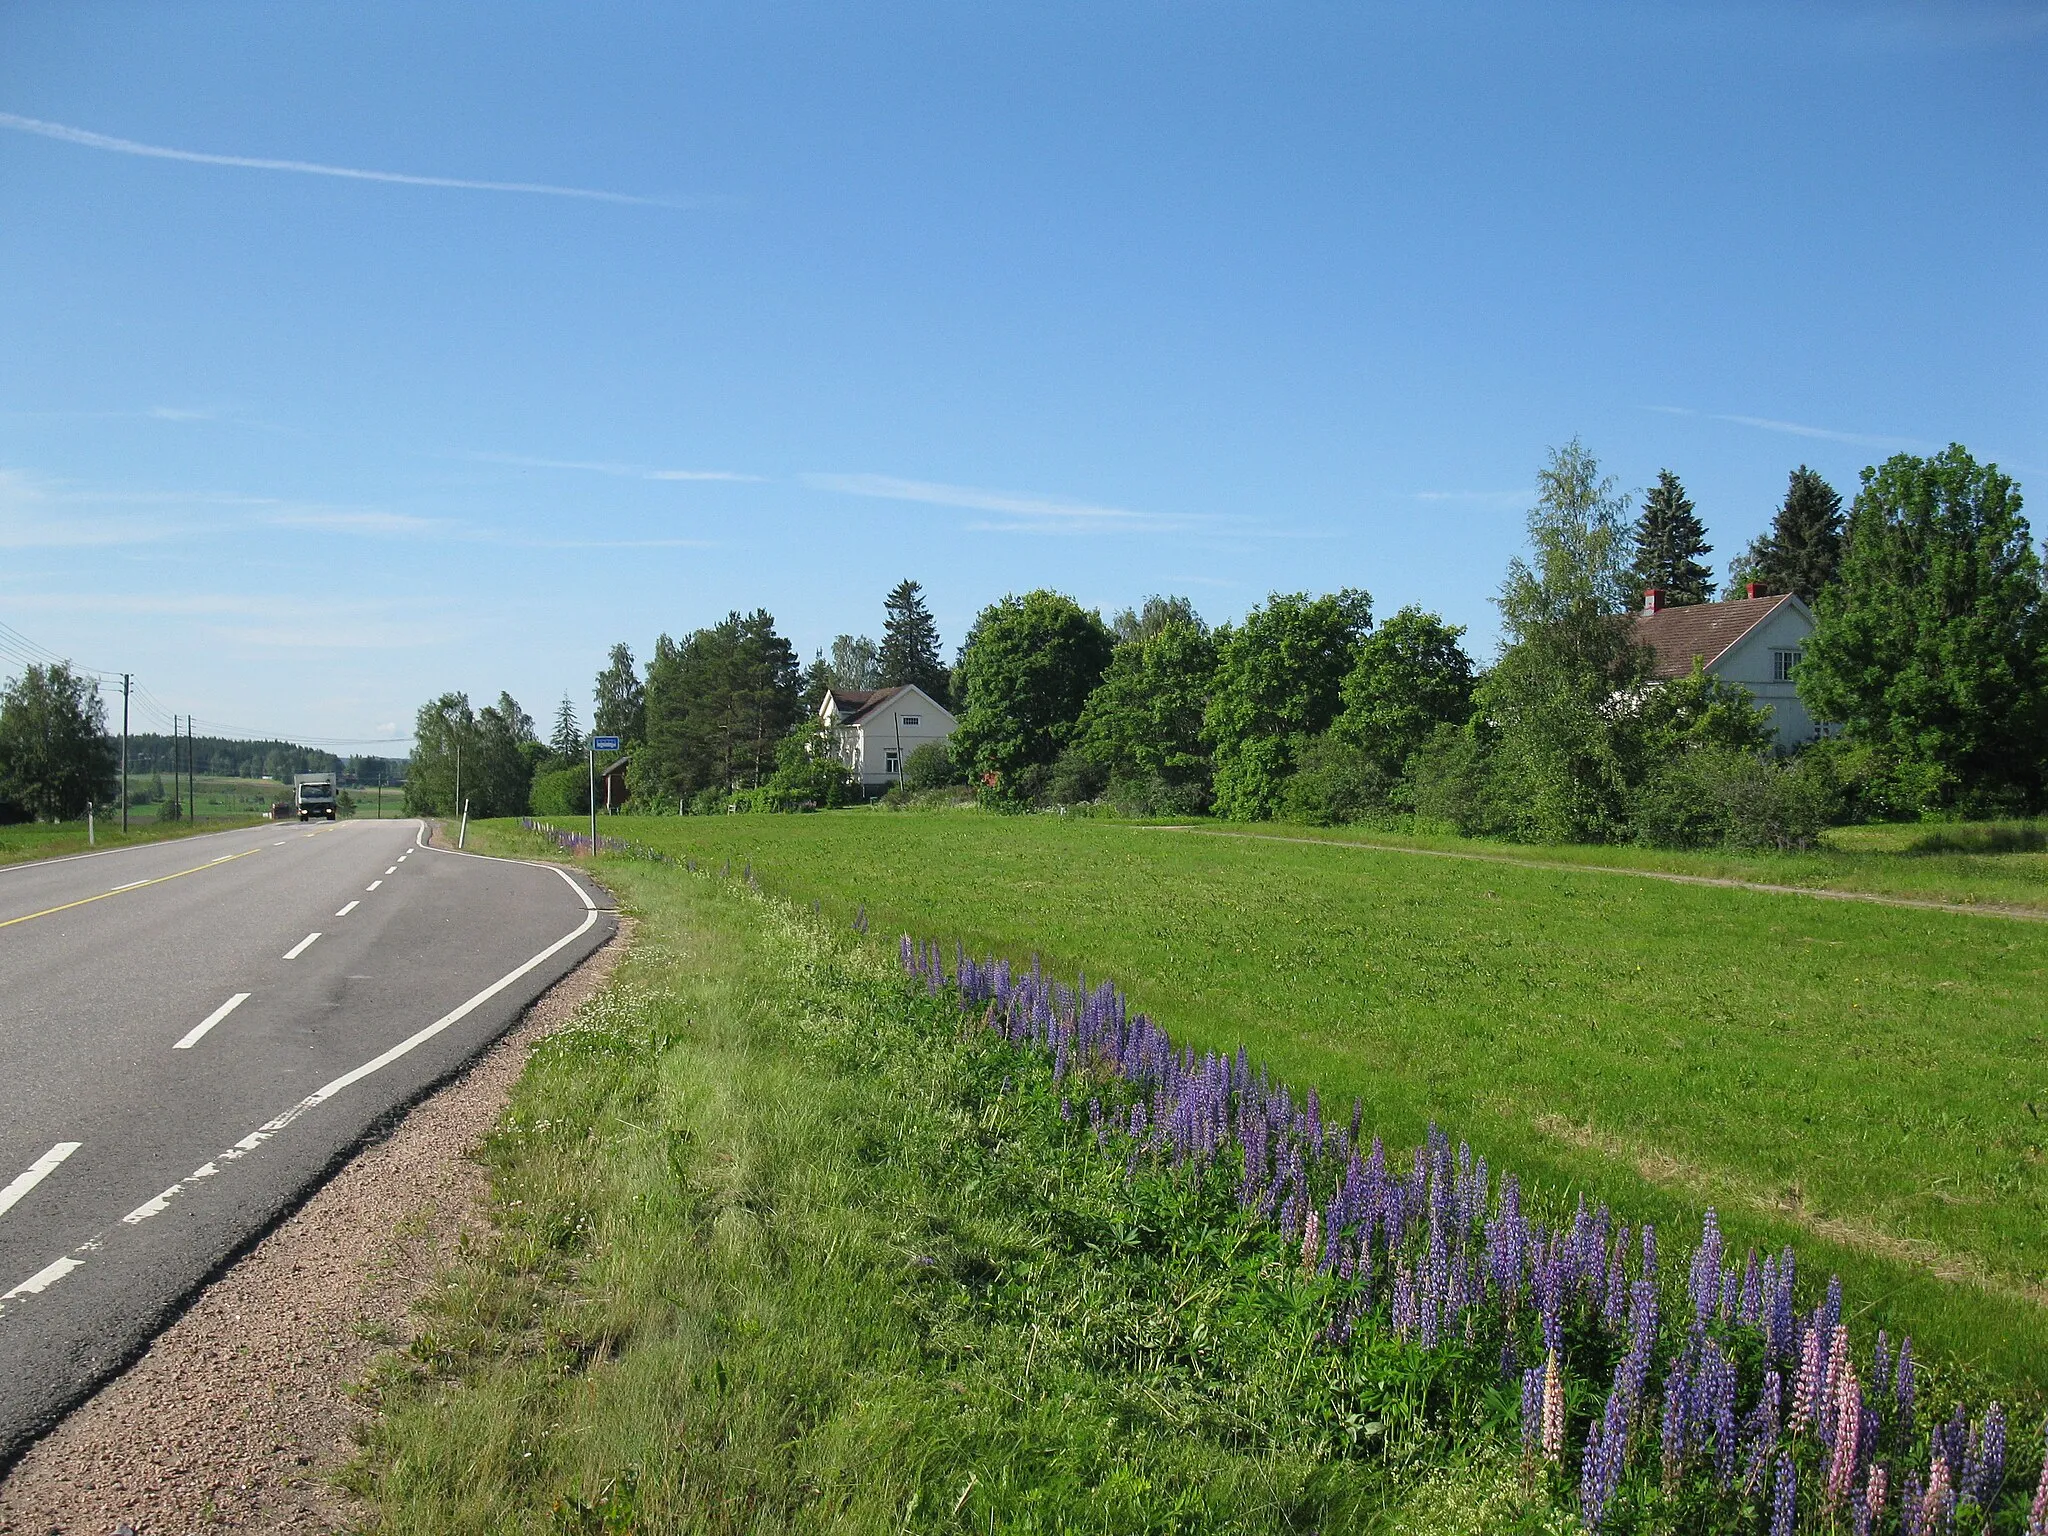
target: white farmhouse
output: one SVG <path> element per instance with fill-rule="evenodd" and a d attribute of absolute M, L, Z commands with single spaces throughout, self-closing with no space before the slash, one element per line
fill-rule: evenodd
<path fill-rule="evenodd" d="M 1697 658 L 1707 673 L 1745 687 L 1759 704 L 1770 709 L 1778 749 L 1789 752 L 1824 735 L 1795 691 L 1794 674 L 1816 621 L 1807 605 L 1795 595 L 1758 596 L 1752 583 L 1745 598 L 1675 607 L 1665 606 L 1661 590 L 1650 589 L 1632 628 L 1635 640 L 1655 651 L 1654 679 L 1677 679 L 1689 675 Z"/>
<path fill-rule="evenodd" d="M 919 746 L 947 740 L 958 723 L 953 715 L 916 685 L 905 685 L 875 690 L 829 690 L 819 704 L 819 717 L 836 733 L 840 754 L 867 794 L 883 791 L 900 780 L 909 757 Z"/>

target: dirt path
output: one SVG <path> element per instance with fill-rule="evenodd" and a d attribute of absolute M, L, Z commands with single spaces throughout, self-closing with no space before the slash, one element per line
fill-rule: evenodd
<path fill-rule="evenodd" d="M 1953 902 L 1806 886 L 1787 885 L 1628 867 L 1521 858 L 1511 855 L 1472 851 L 1435 849 L 1348 839 L 1297 837 L 1263 833 L 1237 832 L 1187 825 L 1149 825 L 1138 830 L 1341 848 L 1496 864 L 1531 870 L 1625 876 L 1686 885 L 1724 888 L 1924 910 L 2048 923 L 2048 908 Z"/>
<path fill-rule="evenodd" d="M 182 1536 L 202 1532 L 333 1532 L 358 1523 L 361 1513 L 334 1485 L 333 1475 L 352 1455 L 351 1432 L 363 1416 L 348 1392 L 379 1352 L 413 1335 L 413 1307 L 464 1234 L 482 1225 L 487 1182 L 469 1152 L 499 1118 L 534 1042 L 564 1024 L 607 977 L 631 939 L 628 919 L 613 940 L 550 991 L 461 1078 L 415 1107 L 388 1137 L 363 1151 L 243 1259 L 210 1285 L 138 1361 L 31 1449 L 0 1483 L 0 1534 L 32 1536 Z"/>

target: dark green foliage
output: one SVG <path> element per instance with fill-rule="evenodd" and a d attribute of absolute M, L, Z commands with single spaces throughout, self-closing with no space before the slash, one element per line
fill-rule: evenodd
<path fill-rule="evenodd" d="M 118 797 L 118 758 L 105 726 L 105 709 L 95 682 L 74 672 L 67 662 L 31 665 L 0 694 L 0 802 L 11 802 L 21 814 L 40 821 L 83 818 L 89 803 L 104 806 Z"/>
<path fill-rule="evenodd" d="M 1272 595 L 1265 606 L 1251 610 L 1241 625 L 1223 627 L 1216 635 L 1217 670 L 1204 724 L 1214 749 L 1216 810 L 1233 821 L 1271 818 L 1278 808 L 1282 784 L 1292 768 L 1292 742 L 1322 733 L 1339 713 L 1342 681 L 1355 665 L 1357 644 L 1371 625 L 1370 596 L 1361 590 L 1348 589 L 1311 600 L 1305 593 Z"/>
<path fill-rule="evenodd" d="M 1765 594 L 1793 593 L 1811 604 L 1835 577 L 1844 551 L 1844 528 L 1840 495 L 1816 472 L 1803 465 L 1791 473 L 1787 493 L 1769 531 L 1759 536 L 1731 566 L 1730 585 L 1757 582 Z"/>
<path fill-rule="evenodd" d="M 920 584 L 907 579 L 899 583 L 885 599 L 885 621 L 883 637 L 876 659 L 876 687 L 916 685 L 942 706 L 950 706 L 948 671 L 941 660 L 937 625 L 925 603 Z"/>
<path fill-rule="evenodd" d="M 1677 476 L 1668 469 L 1659 470 L 1658 485 L 1646 494 L 1643 509 L 1633 529 L 1633 585 L 1637 593 L 1659 588 L 1668 606 L 1701 604 L 1712 599 L 1715 585 L 1710 568 L 1697 558 L 1712 552 L 1704 527 Z"/>
<path fill-rule="evenodd" d="M 413 758 L 406 782 L 404 808 L 407 815 L 444 815 L 459 814 L 458 775 L 465 766 L 473 771 L 473 754 L 469 744 L 475 729 L 475 716 L 465 693 L 451 692 L 421 706 L 416 715 Z M 472 761 L 463 765 L 458 759 L 466 754 Z"/>
<path fill-rule="evenodd" d="M 926 742 L 911 752 L 904 765 L 903 783 L 911 791 L 938 789 L 964 782 L 964 775 L 954 760 L 948 743 L 943 741 Z"/>
<path fill-rule="evenodd" d="M 1089 698 L 1076 732 L 1077 744 L 1102 771 L 1105 781 L 1135 787 L 1156 781 L 1170 792 L 1177 789 L 1195 800 L 1206 800 L 1211 763 L 1204 735 L 1204 717 L 1216 672 L 1215 640 L 1197 618 L 1177 611 L 1163 614 L 1148 633 L 1141 622 L 1131 625 L 1132 637 L 1117 645 L 1102 681 Z M 1160 598 L 1147 602 L 1146 617 L 1153 617 Z"/>
<path fill-rule="evenodd" d="M 794 652 L 764 609 L 748 615 L 733 613 L 715 627 L 695 631 L 681 645 L 662 635 L 648 669 L 645 701 L 646 737 L 629 770 L 635 798 L 667 807 L 707 793 L 717 796 L 762 785 L 776 769 L 778 744 L 801 713 L 800 682 Z"/>
<path fill-rule="evenodd" d="M 1310 825 L 1336 825 L 1355 821 L 1385 810 L 1395 782 L 1376 753 L 1339 736 L 1335 729 L 1323 736 L 1303 739 L 1292 747 L 1293 770 L 1282 786 L 1279 814 L 1284 820 Z"/>
<path fill-rule="evenodd" d="M 645 690 L 629 647 L 621 641 L 610 649 L 608 666 L 596 678 L 594 693 L 596 707 L 593 719 L 593 734 L 618 735 L 623 742 L 638 742 L 645 738 Z"/>
<path fill-rule="evenodd" d="M 1717 847 L 1787 851 L 1813 848 L 1821 831 L 1839 817 L 1842 797 L 1826 758 L 1810 754 L 1788 762 L 1755 752 L 1711 749 L 1680 755 L 1647 775 L 1630 798 L 1630 831 L 1635 840 L 1646 845 L 1679 848 Z"/>
<path fill-rule="evenodd" d="M 2015 482 L 1992 465 L 1979 466 L 1962 446 L 1955 444 L 1931 459 L 1902 454 L 1863 474 L 1837 581 L 1820 592 L 1816 627 L 1797 675 L 1800 694 L 1815 717 L 1844 724 L 1852 738 L 1939 776 L 1928 801 L 1937 804 L 2038 804 L 2043 788 L 2043 742 L 2048 736 L 2048 606 L 2044 606 L 2042 568 Z"/>
<path fill-rule="evenodd" d="M 1331 724 L 1330 734 L 1367 754 L 1387 783 L 1397 779 L 1411 754 L 1442 724 L 1462 724 L 1470 717 L 1474 677 L 1473 664 L 1462 648 L 1463 626 L 1445 625 L 1438 616 L 1410 605 L 1397 613 L 1358 644 L 1356 663 L 1341 684 L 1342 711 Z"/>
<path fill-rule="evenodd" d="M 1012 806 L 1023 803 L 1038 786 L 1030 770 L 1049 768 L 1074 735 L 1076 723 L 1109 662 L 1114 641 L 1099 617 L 1061 594 L 1042 590 L 1003 599 L 980 614 L 963 649 L 958 676 L 964 688 L 959 726 L 953 737 L 953 753 L 985 787 L 990 802 Z"/>
<path fill-rule="evenodd" d="M 1102 795 L 1109 785 L 1109 775 L 1089 753 L 1077 746 L 1068 746 L 1052 764 L 1045 778 L 1044 797 L 1055 806 L 1071 806 L 1092 802 Z"/>

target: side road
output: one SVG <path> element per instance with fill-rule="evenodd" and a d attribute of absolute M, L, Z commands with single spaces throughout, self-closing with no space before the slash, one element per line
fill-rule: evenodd
<path fill-rule="evenodd" d="M 631 941 L 630 923 L 624 920 L 612 939 L 539 999 L 516 1026 L 455 1081 L 420 1103 L 386 1137 L 361 1151 L 297 1212 L 211 1284 L 141 1358 L 29 1451 L 0 1483 L 0 1534 L 101 1536 L 125 1526 L 144 1536 L 200 1530 L 300 1533 L 341 1530 L 359 1524 L 361 1513 L 335 1486 L 334 1476 L 352 1453 L 351 1431 L 364 1414 L 350 1390 L 380 1351 L 413 1338 L 413 1308 L 461 1240 L 481 1223 L 486 1181 L 468 1152 L 496 1124 L 533 1043 L 567 1023 L 580 1005 L 599 990 Z"/>

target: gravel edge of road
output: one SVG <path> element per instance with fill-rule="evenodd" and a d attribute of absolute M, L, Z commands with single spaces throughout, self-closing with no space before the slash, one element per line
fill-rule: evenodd
<path fill-rule="evenodd" d="M 333 1476 L 354 1452 L 352 1432 L 365 1416 L 350 1391 L 379 1353 L 409 1343 L 416 1328 L 415 1308 L 459 1243 L 486 1223 L 487 1180 L 471 1151 L 500 1117 L 534 1043 L 567 1023 L 580 1005 L 599 990 L 630 945 L 634 924 L 622 915 L 612 938 L 542 996 L 458 1077 L 419 1102 L 338 1170 L 298 1209 L 208 1285 L 135 1362 L 26 1451 L 0 1481 L 0 1536 L 105 1536 L 125 1527 L 142 1536 L 204 1531 L 335 1532 L 357 1525 L 363 1512 L 338 1489 Z"/>

